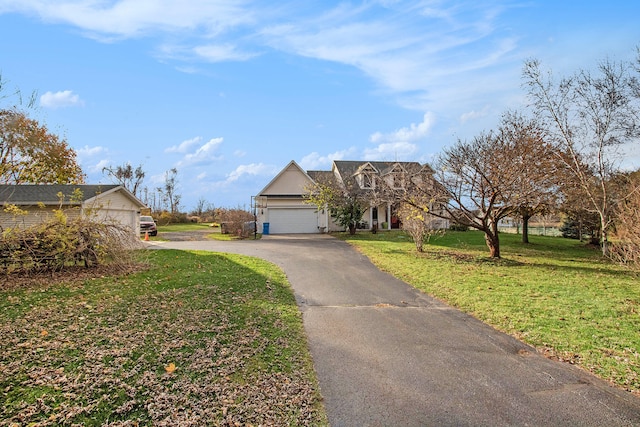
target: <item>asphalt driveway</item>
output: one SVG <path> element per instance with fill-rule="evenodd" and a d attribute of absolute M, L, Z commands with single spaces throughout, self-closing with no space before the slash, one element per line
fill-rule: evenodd
<path fill-rule="evenodd" d="M 283 269 L 292 285 L 300 309 L 331 426 L 427 426 L 431 425 L 486 426 L 619 426 L 640 425 L 640 399 L 616 388 L 573 366 L 544 358 L 532 348 L 418 291 L 378 269 L 366 258 L 346 243 L 326 235 L 290 235 L 286 236 L 266 236 L 262 239 L 229 242 L 209 241 L 150 242 L 152 248 L 198 249 L 251 255 L 273 262 Z"/>

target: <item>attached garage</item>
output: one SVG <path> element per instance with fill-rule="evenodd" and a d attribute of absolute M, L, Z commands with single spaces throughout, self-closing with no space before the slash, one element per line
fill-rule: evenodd
<path fill-rule="evenodd" d="M 266 230 L 268 225 L 268 234 L 300 234 L 323 233 L 329 231 L 327 226 L 329 216 L 326 210 L 317 211 L 316 206 L 305 203 L 306 189 L 315 182 L 295 161 L 291 161 L 254 199 L 254 205 L 259 231 Z"/>
<path fill-rule="evenodd" d="M 314 208 L 298 208 L 268 208 L 268 214 L 269 230 L 270 234 L 289 234 L 312 233 L 318 233 L 318 211 Z"/>

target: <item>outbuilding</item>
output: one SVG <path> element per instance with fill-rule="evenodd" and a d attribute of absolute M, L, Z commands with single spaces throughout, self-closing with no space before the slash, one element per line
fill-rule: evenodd
<path fill-rule="evenodd" d="M 0 212 L 0 226 L 4 228 L 24 228 L 41 223 L 49 219 L 54 215 L 56 210 L 65 210 L 68 216 L 72 217 L 79 216 L 87 217 L 100 222 L 113 222 L 128 228 L 139 236 L 140 211 L 146 205 L 136 197 L 122 185 L 83 185 L 40 184 L 38 185 L 0 185 L 0 202 L 3 206 Z M 7 208 L 12 205 L 17 207 L 22 212 L 18 213 Z"/>

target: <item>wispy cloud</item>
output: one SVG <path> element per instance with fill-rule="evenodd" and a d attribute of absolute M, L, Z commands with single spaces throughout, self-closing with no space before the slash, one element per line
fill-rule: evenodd
<path fill-rule="evenodd" d="M 377 146 L 365 149 L 363 154 L 366 160 L 387 160 L 391 161 L 398 160 L 411 160 L 420 151 L 417 142 L 425 140 L 428 136 L 435 122 L 434 114 L 428 112 L 424 114 L 422 122 L 418 123 L 411 123 L 409 126 L 401 128 L 389 133 L 376 132 L 370 136 L 370 141 Z"/>
<path fill-rule="evenodd" d="M 196 56 L 208 62 L 239 61 L 243 61 L 248 60 L 258 55 L 257 53 L 253 53 L 243 50 L 237 46 L 232 44 L 211 44 L 209 45 L 197 46 L 192 50 Z"/>
<path fill-rule="evenodd" d="M 227 175 L 224 184 L 230 184 L 236 182 L 240 180 L 244 177 L 251 176 L 273 176 L 280 170 L 274 166 L 261 163 L 250 163 L 252 164 L 238 166 L 237 168 Z"/>
<path fill-rule="evenodd" d="M 70 90 L 66 90 L 64 91 L 53 92 L 49 91 L 43 94 L 40 98 L 40 105 L 45 108 L 50 108 L 54 109 L 67 107 L 80 106 L 84 106 L 84 101 L 78 96 L 80 95 L 75 94 Z"/>
<path fill-rule="evenodd" d="M 256 19 L 248 1 L 236 0 L 201 0 L 197 2 L 186 2 L 179 0 L 145 1 L 135 0 L 119 0 L 107 2 L 91 0 L 64 0 L 53 2 L 44 2 L 40 0 L 9 0 L 0 5 L 0 12 L 21 12 L 39 15 L 45 21 L 70 24 L 82 29 L 98 37 L 127 38 L 161 33 L 184 34 L 201 33 L 210 37 L 221 33 L 230 28 L 248 24 Z"/>
<path fill-rule="evenodd" d="M 90 146 L 86 145 L 77 149 L 76 148 L 77 159 L 83 170 L 89 174 L 102 176 L 104 168 L 111 165 L 110 153 L 108 148 L 100 146 Z"/>
<path fill-rule="evenodd" d="M 99 155 L 103 155 L 109 150 L 106 148 L 101 146 L 97 146 L 91 147 L 87 145 L 85 145 L 85 146 L 78 149 L 76 151 L 79 157 L 85 158 Z"/>
<path fill-rule="evenodd" d="M 355 147 L 350 148 L 325 155 L 322 155 L 317 152 L 313 152 L 303 157 L 300 162 L 301 167 L 307 170 L 324 170 L 329 168 L 334 160 L 344 160 L 356 155 L 357 151 Z"/>
<path fill-rule="evenodd" d="M 202 137 L 198 136 L 191 139 L 186 140 L 177 145 L 172 146 L 165 149 L 165 153 L 186 153 L 193 147 L 197 145 L 202 141 Z"/>
<path fill-rule="evenodd" d="M 150 1 L 126 0 L 99 2 L 92 0 L 64 0 L 51 4 L 37 0 L 9 0 L 0 5 L 0 12 L 20 12 L 39 15 L 45 21 L 60 22 L 75 26 L 94 36 L 105 38 L 157 37 L 157 55 L 190 64 L 181 68 L 193 72 L 195 62 L 246 61 L 270 49 L 307 57 L 346 64 L 358 68 L 384 89 L 396 94 L 400 102 L 411 108 L 432 109 L 434 101 L 454 90 L 460 91 L 449 99 L 469 102 L 473 95 L 463 89 L 468 86 L 469 74 L 514 60 L 510 56 L 518 46 L 518 39 L 499 25 L 499 21 L 508 8 L 503 0 L 495 0 L 479 3 L 467 2 L 452 4 L 420 1 L 396 2 L 389 1 L 311 5 L 305 8 L 271 7 L 249 0 L 204 0 L 197 2 L 185 2 L 177 0 Z M 487 82 L 475 91 L 490 91 L 503 81 L 499 78 Z"/>
<path fill-rule="evenodd" d="M 412 160 L 415 155 L 419 150 L 417 145 L 406 142 L 394 142 L 392 143 L 383 143 L 373 148 L 365 149 L 364 152 L 364 159 L 366 160 L 405 161 Z"/>
<path fill-rule="evenodd" d="M 419 140 L 425 138 L 429 133 L 435 122 L 435 117 L 433 113 L 428 112 L 423 115 L 423 121 L 417 124 L 411 123 L 408 127 L 404 127 L 393 132 L 385 134 L 378 132 L 375 133 L 370 136 L 370 141 L 374 143 L 387 142 L 409 142 Z"/>
<path fill-rule="evenodd" d="M 475 110 L 464 113 L 460 116 L 460 123 L 464 123 L 468 121 L 478 119 L 487 116 L 489 113 L 490 108 L 487 104 L 480 110 Z"/>
<path fill-rule="evenodd" d="M 348 64 L 358 68 L 375 80 L 381 87 L 394 92 L 417 92 L 429 93 L 448 81 L 450 86 L 471 70 L 490 67 L 504 60 L 505 56 L 516 48 L 515 39 L 508 34 L 498 32 L 496 23 L 504 9 L 496 2 L 483 2 L 482 5 L 446 6 L 432 2 L 428 9 L 419 2 L 396 3 L 382 9 L 374 2 L 363 5 L 350 6 L 343 4 L 322 14 L 295 22 L 266 27 L 262 33 L 269 45 L 277 49 L 309 57 Z"/>

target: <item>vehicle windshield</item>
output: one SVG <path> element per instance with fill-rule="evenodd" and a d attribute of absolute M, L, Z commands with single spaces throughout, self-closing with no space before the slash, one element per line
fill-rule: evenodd
<path fill-rule="evenodd" d="M 143 222 L 154 222 L 152 217 L 150 216 L 141 216 L 140 221 Z"/>

